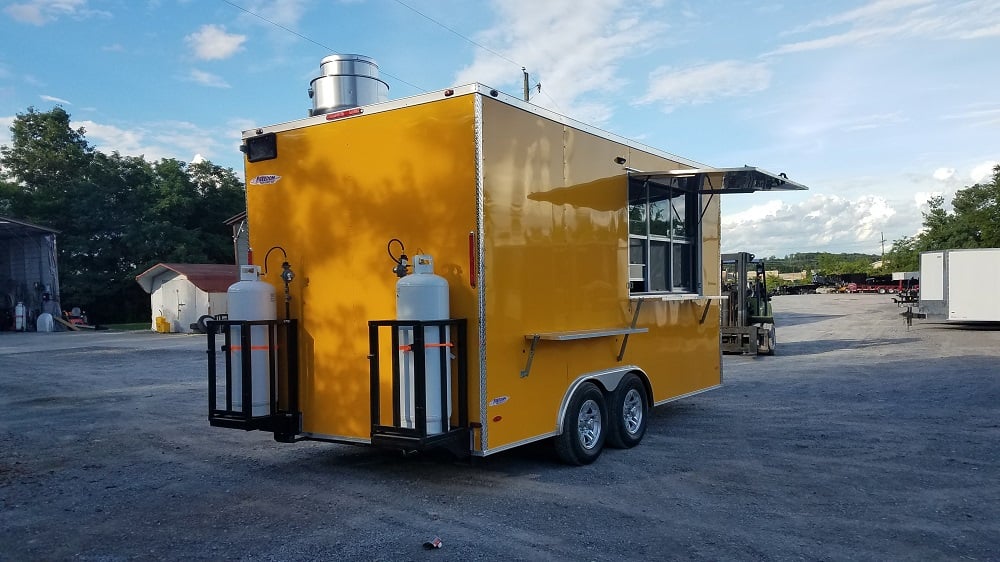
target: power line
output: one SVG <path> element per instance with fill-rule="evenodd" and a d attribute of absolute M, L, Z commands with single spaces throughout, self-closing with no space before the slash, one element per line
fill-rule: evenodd
<path fill-rule="evenodd" d="M 468 37 L 428 15 L 420 11 L 401 0 L 394 0 L 395 2 L 467 42 L 511 64 L 523 69 L 523 65 L 496 51 Z M 337 50 L 309 37 L 228 0 L 220 0 L 232 7 L 237 9 L 300 38 L 316 45 L 328 52 L 337 52 Z M 379 73 L 422 92 L 427 92 L 428 90 L 387 72 L 381 71 Z M 557 109 L 561 110 L 553 98 L 546 91 L 538 90 L 550 100 Z"/>
<path fill-rule="evenodd" d="M 322 48 L 328 52 L 337 52 L 337 50 L 332 48 L 276 22 L 243 7 L 229 0 L 220 0 L 223 2 L 250 15 L 270 24 Z M 411 87 L 421 92 L 425 93 L 429 91 L 401 78 L 380 70 L 380 75 L 386 76 Z"/>
<path fill-rule="evenodd" d="M 480 48 L 518 67 L 523 68 L 522 65 L 501 54 L 469 38 L 455 30 L 447 26 L 435 19 L 423 13 L 400 0 L 394 0 L 399 4 L 437 25 L 475 46 Z"/>
<path fill-rule="evenodd" d="M 321 47 L 330 52 L 334 52 L 334 49 L 327 46 L 278 23 L 263 16 L 236 4 L 228 0 L 223 0 L 221 1 L 250 15 L 266 22 L 309 42 Z"/>
<path fill-rule="evenodd" d="M 550 96 L 549 96 L 545 90 L 540 89 L 539 91 L 547 98 L 549 99 L 556 108 L 557 110 L 561 112 L 562 110 L 558 103 Z"/>
<path fill-rule="evenodd" d="M 457 31 L 411 6 L 401 0 L 393 0 L 397 3 L 462 39 L 475 46 L 489 53 L 524 70 L 524 65 L 520 64 L 504 55 L 477 42 Z M 562 111 L 557 102 L 545 91 L 544 92 L 540 87 L 538 91 L 551 101 L 558 111 Z M 541 85 L 537 83 L 536 87 Z"/>

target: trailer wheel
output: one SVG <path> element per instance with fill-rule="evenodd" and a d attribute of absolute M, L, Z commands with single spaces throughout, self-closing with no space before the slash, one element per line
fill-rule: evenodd
<path fill-rule="evenodd" d="M 608 435 L 608 444 L 617 448 L 632 448 L 640 443 L 646 430 L 649 412 L 646 387 L 637 375 L 631 373 L 625 376 L 610 397 L 610 429 Z"/>
<path fill-rule="evenodd" d="M 208 328 L 206 322 L 209 321 L 214 320 L 214 317 L 210 315 L 202 315 L 197 321 L 195 328 L 198 331 L 202 333 L 208 333 Z"/>
<path fill-rule="evenodd" d="M 606 437 L 607 408 L 602 392 L 594 383 L 586 382 L 581 385 L 572 396 L 565 414 L 562 433 L 555 438 L 556 453 L 563 462 L 573 465 L 583 465 L 592 463 L 601 453 Z"/>

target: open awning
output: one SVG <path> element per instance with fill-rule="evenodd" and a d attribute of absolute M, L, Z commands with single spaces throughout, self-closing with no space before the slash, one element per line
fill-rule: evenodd
<path fill-rule="evenodd" d="M 657 172 L 646 172 L 632 171 L 628 176 L 634 180 L 661 184 L 665 187 L 686 188 L 705 194 L 749 193 L 761 191 L 777 191 L 808 190 L 806 186 L 788 179 L 784 173 L 776 174 L 755 167 L 746 166 L 734 168 L 681 169 Z"/>

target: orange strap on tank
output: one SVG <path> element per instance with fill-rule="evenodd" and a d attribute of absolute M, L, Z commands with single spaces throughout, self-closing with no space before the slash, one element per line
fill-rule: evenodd
<path fill-rule="evenodd" d="M 444 343 L 431 343 L 425 344 L 424 348 L 433 348 L 450 347 L 454 347 L 454 344 L 450 342 L 446 342 Z M 400 345 L 398 350 L 406 352 L 412 351 L 412 345 Z"/>

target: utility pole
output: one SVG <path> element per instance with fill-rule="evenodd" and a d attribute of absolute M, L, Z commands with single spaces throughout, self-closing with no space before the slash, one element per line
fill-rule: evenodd
<path fill-rule="evenodd" d="M 522 67 L 523 77 L 523 97 L 525 102 L 529 102 L 529 92 L 530 88 L 529 83 L 529 75 L 527 72 L 525 67 Z"/>
<path fill-rule="evenodd" d="M 883 267 L 885 267 L 884 261 L 885 251 L 885 243 L 884 232 L 880 232 L 881 242 L 881 250 L 882 252 L 881 259 L 883 263 Z"/>

